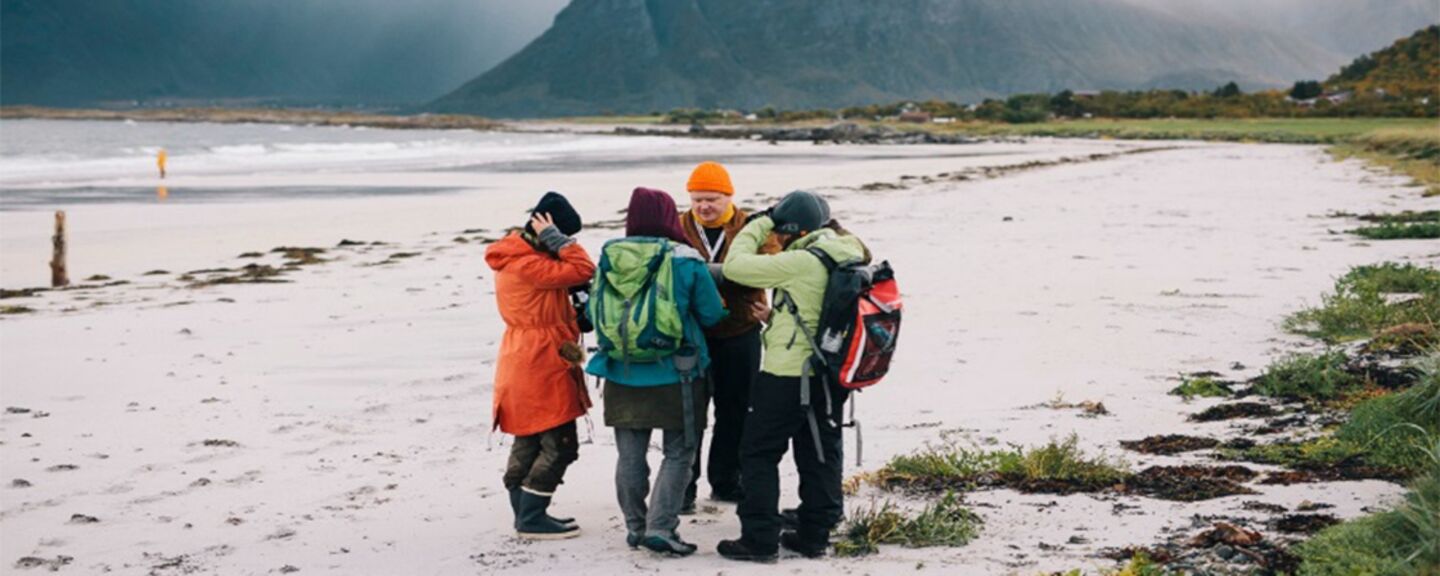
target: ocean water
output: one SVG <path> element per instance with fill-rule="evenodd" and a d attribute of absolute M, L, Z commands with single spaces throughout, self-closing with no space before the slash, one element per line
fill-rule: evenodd
<path fill-rule="evenodd" d="M 161 123 L 102 121 L 6 120 L 0 123 L 0 205 L 33 202 L 39 199 L 85 201 L 107 200 L 107 190 L 115 190 L 113 200 L 144 196 L 133 192 L 138 188 L 175 182 L 190 177 L 207 177 L 333 173 L 473 170 L 511 171 L 522 165 L 561 166 L 594 156 L 627 155 L 665 146 L 666 139 L 526 133 L 492 133 L 463 130 L 391 130 L 364 128 L 247 124 Z M 155 157 L 162 148 L 167 152 L 168 181 L 159 180 Z M 306 193 L 304 187 L 285 186 L 286 194 Z M 373 193 L 390 193 L 396 190 L 379 186 Z M 265 192 L 248 186 L 245 193 Z"/>
<path fill-rule="evenodd" d="M 73 205 L 156 202 L 182 203 L 450 193 L 459 190 L 482 190 L 522 181 L 528 189 L 544 189 L 559 181 L 570 187 L 589 184 L 588 176 L 627 171 L 637 174 L 632 185 L 655 181 L 646 174 L 663 174 L 674 187 L 697 162 L 714 159 L 736 168 L 826 166 L 838 161 L 883 164 L 890 161 L 925 159 L 943 161 L 1011 153 L 996 147 L 946 146 L 876 146 L 842 147 L 647 136 L 454 130 L 401 130 L 261 124 L 159 123 L 124 121 L 0 120 L 0 210 L 39 210 Z M 155 157 L 162 148 L 167 152 L 168 179 L 159 179 Z"/>

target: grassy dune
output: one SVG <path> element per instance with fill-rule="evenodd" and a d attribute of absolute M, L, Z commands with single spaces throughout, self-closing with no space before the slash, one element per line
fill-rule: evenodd
<path fill-rule="evenodd" d="M 1432 120 L 1417 126 L 1394 126 L 1365 133 L 1331 149 L 1338 159 L 1356 157 L 1410 176 L 1415 180 L 1416 184 L 1426 186 L 1426 196 L 1440 195 L 1440 124 Z"/>

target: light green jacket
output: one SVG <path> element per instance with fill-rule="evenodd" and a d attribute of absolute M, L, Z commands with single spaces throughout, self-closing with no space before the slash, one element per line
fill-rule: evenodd
<path fill-rule="evenodd" d="M 861 242 L 853 236 L 842 236 L 829 229 L 819 230 L 795 241 L 780 254 L 766 255 L 757 254 L 775 225 L 769 217 L 762 217 L 751 221 L 735 236 L 722 270 L 725 280 L 753 288 L 782 290 L 793 298 L 807 329 L 813 334 L 818 323 L 825 289 L 828 281 L 828 271 L 818 257 L 805 250 L 814 247 L 827 253 L 839 264 L 864 258 L 865 250 Z M 805 361 L 812 355 L 812 345 L 796 324 L 793 315 L 783 308 L 784 300 L 777 295 L 774 313 L 763 335 L 764 353 L 762 371 L 777 376 L 801 376 Z"/>

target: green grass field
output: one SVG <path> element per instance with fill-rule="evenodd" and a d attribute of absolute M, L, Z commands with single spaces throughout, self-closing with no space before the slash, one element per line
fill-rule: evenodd
<path fill-rule="evenodd" d="M 1061 120 L 1031 124 L 1013 124 L 982 122 L 947 124 L 911 124 L 883 123 L 893 128 L 970 135 L 978 137 L 1026 136 L 1039 137 L 1151 140 L 1190 140 L 1329 145 L 1332 154 L 1338 159 L 1356 158 L 1412 178 L 1414 185 L 1424 187 L 1426 196 L 1440 195 L 1440 120 L 1432 118 L 1259 118 L 1255 119 L 1165 119 L 1133 120 L 1117 119 Z"/>
<path fill-rule="evenodd" d="M 1348 142 L 1370 133 L 1383 130 L 1427 131 L 1440 138 L 1440 124 L 1434 119 L 1365 118 L 1361 119 L 1331 118 L 1265 118 L 1261 119 L 1220 119 L 1214 120 L 1192 119 L 1115 120 L 1107 119 L 1054 121 L 1034 124 L 964 123 L 944 125 L 911 125 L 919 129 L 986 136 L 1001 135 L 1136 139 L 1182 139 L 1292 143 L 1329 144 Z"/>
<path fill-rule="evenodd" d="M 665 117 L 657 115 L 617 115 L 615 116 L 585 116 L 567 117 L 551 119 L 558 122 L 585 125 L 608 125 L 612 124 L 633 125 L 651 125 L 664 123 Z"/>

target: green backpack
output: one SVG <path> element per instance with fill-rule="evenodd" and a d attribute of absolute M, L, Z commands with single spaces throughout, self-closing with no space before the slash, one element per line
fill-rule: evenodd
<path fill-rule="evenodd" d="M 589 303 L 589 314 L 596 328 L 600 350 L 611 358 L 627 362 L 650 363 L 672 355 L 682 346 L 683 332 L 681 313 L 676 302 L 673 270 L 674 250 L 668 240 L 655 238 L 624 238 L 607 242 L 602 250 Z"/>

